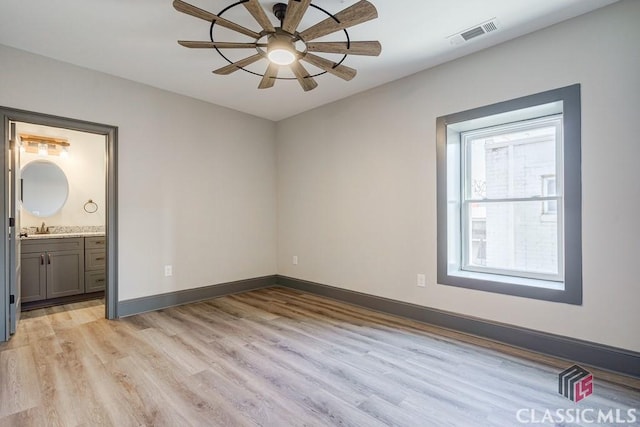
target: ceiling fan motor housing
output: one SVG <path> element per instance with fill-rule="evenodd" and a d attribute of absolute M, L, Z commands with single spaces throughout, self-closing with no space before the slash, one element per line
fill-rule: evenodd
<path fill-rule="evenodd" d="M 287 5 L 283 3 L 277 3 L 273 6 L 272 10 L 277 19 L 281 22 L 284 21 L 285 15 L 286 15 Z"/>
<path fill-rule="evenodd" d="M 271 61 L 281 65 L 287 65 L 297 58 L 296 51 L 294 44 L 294 37 L 280 28 L 277 28 L 275 33 L 270 34 L 267 39 L 268 40 L 267 53 L 268 56 Z M 283 59 L 280 60 L 274 59 L 279 57 Z"/>

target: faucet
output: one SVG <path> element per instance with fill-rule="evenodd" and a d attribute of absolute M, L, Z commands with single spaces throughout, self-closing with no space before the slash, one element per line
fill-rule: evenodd
<path fill-rule="evenodd" d="M 42 225 L 40 228 L 36 227 L 36 234 L 49 234 L 50 232 L 50 231 L 49 227 L 45 227 L 45 223 L 43 220 Z"/>

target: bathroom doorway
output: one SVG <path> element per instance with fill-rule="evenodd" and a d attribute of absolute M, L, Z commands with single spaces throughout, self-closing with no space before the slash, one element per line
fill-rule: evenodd
<path fill-rule="evenodd" d="M 112 319 L 117 317 L 117 278 L 116 163 L 117 127 L 0 107 L 0 127 L 4 139 L 3 162 L 5 171 L 0 179 L 4 203 L 4 226 L 0 235 L 7 244 L 0 248 L 0 264 L 4 269 L 4 286 L 0 287 L 0 341 L 5 341 L 16 331 L 22 306 L 33 308 L 103 297 L 105 302 L 105 317 Z"/>

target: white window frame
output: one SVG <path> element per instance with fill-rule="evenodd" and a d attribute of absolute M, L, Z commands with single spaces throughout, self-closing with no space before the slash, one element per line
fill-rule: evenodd
<path fill-rule="evenodd" d="M 560 190 L 561 180 L 559 181 L 557 175 L 545 175 L 541 177 L 541 194 L 543 198 L 546 198 L 546 200 L 543 204 L 542 213 L 543 216 L 551 217 L 557 215 L 558 211 L 559 202 L 556 203 L 556 209 L 552 211 L 549 207 L 551 202 L 554 201 L 554 197 L 549 199 L 548 186 L 549 181 L 555 181 L 556 191 L 556 195 Z"/>
<path fill-rule="evenodd" d="M 460 191 L 460 205 L 461 213 L 460 217 L 461 237 L 461 270 L 526 278 L 562 282 L 564 277 L 564 262 L 563 258 L 564 250 L 562 214 L 562 185 L 563 167 L 562 156 L 563 148 L 562 127 L 562 113 L 556 115 L 531 119 L 514 123 L 502 124 L 486 128 L 465 131 L 460 133 L 461 144 Z M 547 274 L 511 269 L 501 269 L 474 265 L 469 261 L 471 235 L 468 224 L 471 218 L 470 207 L 471 203 L 499 203 L 532 202 L 537 201 L 544 202 L 556 201 L 558 206 L 557 219 L 557 267 L 557 274 Z M 524 131 L 542 127 L 555 127 L 555 145 L 556 173 L 554 177 L 556 181 L 556 196 L 546 196 L 542 190 L 540 195 L 531 197 L 489 198 L 473 198 L 470 186 L 469 188 L 472 164 L 469 160 L 471 153 L 470 142 L 477 138 L 485 138 L 500 135 L 514 131 Z"/>
<path fill-rule="evenodd" d="M 573 85 L 437 118 L 437 189 L 438 251 L 437 270 L 438 284 L 578 305 L 582 304 L 581 176 L 581 149 L 580 84 Z M 556 145 L 556 158 L 559 165 L 556 171 L 557 196 L 546 196 L 541 193 L 537 198 L 523 198 L 522 201 L 538 200 L 545 201 L 556 201 L 558 208 L 557 214 L 547 215 L 547 220 L 558 220 L 558 243 L 561 244 L 558 274 L 553 276 L 487 269 L 480 266 L 468 267 L 467 252 L 463 247 L 463 235 L 471 230 L 463 230 L 464 202 L 463 196 L 465 177 L 463 172 L 468 166 L 463 164 L 465 145 L 463 141 L 464 133 L 489 131 L 497 126 L 507 126 L 525 121 L 545 120 L 562 114 L 561 143 Z"/>

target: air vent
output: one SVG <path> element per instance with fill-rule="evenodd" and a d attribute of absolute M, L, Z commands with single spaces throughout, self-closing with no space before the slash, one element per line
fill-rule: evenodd
<path fill-rule="evenodd" d="M 485 34 L 491 32 L 495 31 L 499 29 L 499 24 L 496 18 L 490 20 L 479 24 L 463 31 L 447 37 L 452 45 L 458 45 Z"/>
<path fill-rule="evenodd" d="M 495 21 L 491 21 L 483 25 L 482 26 L 483 30 L 486 32 L 491 32 L 497 30 L 498 28 Z"/>
<path fill-rule="evenodd" d="M 461 37 L 466 41 L 479 36 L 483 34 L 485 34 L 485 32 L 482 27 L 476 27 L 463 33 L 461 33 Z"/>

